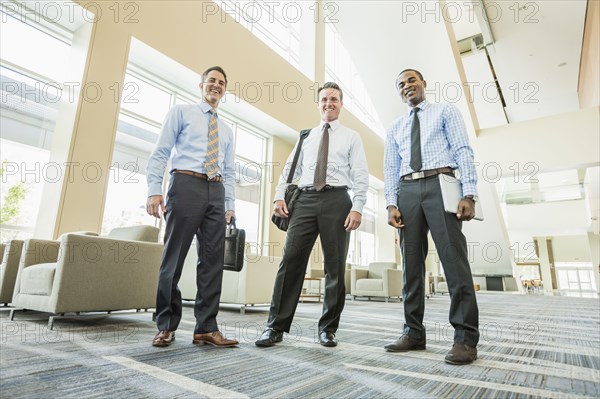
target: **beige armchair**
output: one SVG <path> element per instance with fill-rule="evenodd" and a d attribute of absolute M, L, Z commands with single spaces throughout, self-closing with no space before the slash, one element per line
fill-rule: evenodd
<path fill-rule="evenodd" d="M 369 264 L 368 269 L 351 269 L 351 292 L 354 299 L 358 296 L 365 296 L 369 298 L 374 297 L 383 297 L 387 303 L 390 297 L 398 297 L 401 301 L 402 297 L 402 270 L 397 269 L 396 264 L 391 262 L 377 262 Z"/>
<path fill-rule="evenodd" d="M 141 239 L 157 241 L 159 230 L 151 226 L 137 226 L 129 228 L 120 228 L 115 233 L 120 239 L 68 233 L 63 235 L 59 241 L 28 239 L 24 243 L 13 298 L 14 307 L 56 314 L 48 319 L 50 329 L 57 314 L 64 318 L 66 313 L 95 312 L 108 312 L 122 310 L 137 310 L 154 308 L 160 263 L 164 246 L 156 242 L 145 242 Z M 14 309 L 10 317 L 14 317 Z"/>
<path fill-rule="evenodd" d="M 2 259 L 2 264 L 0 267 L 0 303 L 4 304 L 5 306 L 12 302 L 14 288 L 19 266 L 19 262 L 23 245 L 23 240 L 11 240 L 7 245 L 1 244 L 1 252 L 0 256 Z"/>
<path fill-rule="evenodd" d="M 0 303 L 6 305 L 12 302 L 12 298 L 14 293 L 14 289 L 18 271 L 23 244 L 23 240 L 15 240 L 10 241 L 7 245 L 1 244 L 3 251 L 0 255 L 0 259 L 2 259 L 2 265 L 0 268 Z M 138 232 L 142 231 L 141 226 L 137 226 L 132 228 L 120 228 L 114 229 L 107 235 L 109 236 L 122 234 L 124 229 L 129 229 Z M 98 236 L 98 233 L 87 231 L 78 231 L 71 234 L 78 234 L 94 236 Z M 156 239 L 152 240 L 157 242 L 158 236 L 156 233 Z M 151 241 L 149 240 L 141 240 L 144 241 Z"/>
<path fill-rule="evenodd" d="M 273 293 L 275 277 L 282 258 L 276 257 L 245 255 L 243 270 L 236 272 L 224 270 L 220 303 L 227 304 L 240 305 L 240 313 L 244 314 L 246 309 L 250 306 L 261 305 L 270 305 Z M 196 274 L 197 252 L 193 244 L 185 261 L 181 277 L 178 285 L 182 295 L 182 299 L 193 301 L 196 296 Z"/>

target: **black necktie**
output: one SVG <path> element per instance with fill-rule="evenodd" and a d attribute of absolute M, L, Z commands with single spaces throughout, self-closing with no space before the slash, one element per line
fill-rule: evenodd
<path fill-rule="evenodd" d="M 329 131 L 330 125 L 325 122 L 323 134 L 321 139 L 318 151 L 316 168 L 314 176 L 313 184 L 314 188 L 318 191 L 322 190 L 326 186 L 327 166 L 328 155 L 329 139 Z"/>
<path fill-rule="evenodd" d="M 413 119 L 411 127 L 411 157 L 410 166 L 414 172 L 421 171 L 422 167 L 421 151 L 420 134 L 420 123 L 418 118 L 417 113 L 420 109 L 416 106 L 413 111 Z"/>

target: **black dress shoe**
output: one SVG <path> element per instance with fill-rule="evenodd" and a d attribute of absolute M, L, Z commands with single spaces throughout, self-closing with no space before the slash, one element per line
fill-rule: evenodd
<path fill-rule="evenodd" d="M 384 350 L 391 352 L 404 352 L 416 350 L 426 350 L 426 340 L 417 340 L 412 338 L 405 334 L 402 335 L 402 336 L 392 343 L 384 346 Z"/>
<path fill-rule="evenodd" d="M 321 331 L 319 334 L 319 339 L 318 341 L 322 346 L 331 347 L 337 346 L 337 340 L 335 339 L 335 335 L 333 332 Z"/>
<path fill-rule="evenodd" d="M 270 328 L 265 330 L 259 339 L 255 341 L 255 345 L 261 347 L 269 347 L 274 345 L 277 343 L 282 342 L 283 338 L 283 332 L 281 332 Z"/>
<path fill-rule="evenodd" d="M 477 359 L 477 350 L 475 347 L 471 347 L 462 343 L 454 343 L 452 348 L 445 357 L 445 362 L 450 364 L 459 365 L 463 365 L 472 363 L 473 361 Z"/>

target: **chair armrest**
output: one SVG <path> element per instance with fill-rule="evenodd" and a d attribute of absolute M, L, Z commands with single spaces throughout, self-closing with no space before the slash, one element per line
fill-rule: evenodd
<path fill-rule="evenodd" d="M 356 292 L 356 280 L 366 278 L 368 277 L 368 270 L 364 269 L 351 269 L 351 275 L 350 279 L 351 285 L 351 291 L 352 293 Z"/>
<path fill-rule="evenodd" d="M 18 270 L 13 293 L 13 299 L 20 293 L 20 284 L 22 272 L 24 268 L 38 264 L 45 263 L 56 263 L 60 256 L 60 242 L 58 241 L 35 239 L 28 239 L 23 242 L 20 257 Z"/>
<path fill-rule="evenodd" d="M 24 241 L 20 261 L 20 268 L 43 263 L 56 263 L 61 255 L 60 241 L 35 239 L 28 239 Z"/>
<path fill-rule="evenodd" d="M 3 247 L 3 252 L 2 265 L 0 271 L 0 303 L 8 303 L 12 302 L 13 293 L 19 268 L 19 264 L 23 246 L 23 240 L 12 240 Z"/>
<path fill-rule="evenodd" d="M 383 283 L 384 293 L 386 293 L 388 297 L 394 297 L 402 295 L 402 291 L 403 281 L 402 270 L 396 269 L 383 269 Z"/>

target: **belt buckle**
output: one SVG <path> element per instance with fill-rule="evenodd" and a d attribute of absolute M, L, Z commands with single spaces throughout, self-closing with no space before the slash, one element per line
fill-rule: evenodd
<path fill-rule="evenodd" d="M 411 173 L 411 180 L 415 180 L 420 179 L 425 177 L 425 175 L 424 171 L 419 171 L 421 172 L 415 172 Z"/>

